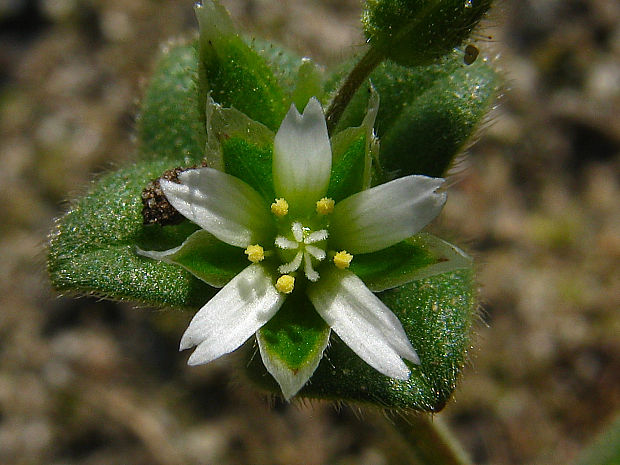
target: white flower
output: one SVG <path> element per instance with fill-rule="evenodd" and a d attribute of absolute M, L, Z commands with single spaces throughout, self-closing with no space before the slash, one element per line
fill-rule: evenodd
<path fill-rule="evenodd" d="M 419 364 L 418 357 L 397 317 L 371 292 L 360 278 L 347 268 L 357 254 L 368 254 L 390 247 L 416 234 L 439 213 L 445 201 L 445 194 L 436 192 L 444 180 L 420 176 L 409 176 L 359 192 L 339 202 L 326 198 L 332 165 L 332 154 L 323 111 L 319 102 L 312 98 L 301 115 L 292 105 L 275 136 L 273 148 L 273 180 L 276 197 L 270 206 L 257 191 L 239 179 L 212 168 L 190 169 L 179 174 L 179 183 L 161 180 L 161 187 L 170 203 L 184 216 L 226 244 L 245 249 L 250 264 L 225 285 L 214 297 L 197 312 L 181 340 L 180 350 L 196 347 L 189 360 L 190 366 L 207 363 L 238 348 L 276 314 L 289 294 L 297 290 L 304 291 L 319 315 L 358 356 L 382 374 L 401 380 L 409 378 L 410 370 L 403 359 Z M 264 365 L 278 382 L 287 400 L 304 386 L 318 365 L 329 338 L 328 330 L 324 341 L 303 369 L 291 370 L 269 351 L 263 338 L 257 337 Z M 139 252 L 149 257 L 165 260 L 179 248 L 164 252 Z"/>

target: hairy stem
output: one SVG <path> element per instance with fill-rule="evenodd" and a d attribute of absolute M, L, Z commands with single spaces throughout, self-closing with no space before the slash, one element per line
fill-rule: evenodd
<path fill-rule="evenodd" d="M 403 414 L 391 417 L 392 424 L 412 450 L 415 457 L 415 463 L 422 465 L 472 465 L 471 461 L 456 438 L 452 434 L 440 418 L 433 418 L 429 415 L 415 414 Z"/>
<path fill-rule="evenodd" d="M 328 131 L 330 135 L 336 127 L 343 113 L 356 91 L 374 69 L 379 64 L 385 59 L 385 55 L 381 53 L 375 48 L 371 47 L 349 74 L 332 101 L 332 102 L 326 113 L 326 119 Z"/>

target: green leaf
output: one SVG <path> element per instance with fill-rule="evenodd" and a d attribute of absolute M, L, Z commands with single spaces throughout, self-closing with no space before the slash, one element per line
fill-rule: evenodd
<path fill-rule="evenodd" d="M 382 52 L 385 56 L 402 65 L 415 66 L 428 63 L 450 52 L 467 38 L 491 5 L 491 0 L 366 0 L 362 20 L 366 36 L 371 45 Z"/>
<path fill-rule="evenodd" d="M 247 258 L 244 254 L 242 249 L 224 243 L 205 230 L 198 230 L 191 235 L 179 246 L 164 251 L 144 250 L 139 251 L 140 255 L 157 260 L 161 260 L 167 263 L 180 265 L 201 280 L 214 287 L 222 287 L 241 271 L 249 265 Z"/>
<path fill-rule="evenodd" d="M 58 220 L 49 240 L 48 268 L 52 285 L 60 291 L 86 293 L 114 299 L 129 299 L 150 304 L 189 307 L 201 307 L 216 291 L 180 267 L 142 257 L 136 253 L 136 246 L 163 249 L 180 245 L 196 228 L 188 223 L 173 227 L 143 226 L 141 194 L 148 182 L 161 176 L 164 171 L 173 167 L 199 164 L 202 160 L 206 135 L 197 108 L 199 90 L 197 85 L 198 67 L 197 55 L 193 46 L 179 45 L 167 49 L 159 61 L 151 82 L 145 94 L 138 131 L 140 163 L 128 166 L 117 172 L 102 176 L 84 196 L 72 204 L 68 212 Z"/>
<path fill-rule="evenodd" d="M 92 294 L 113 299 L 128 299 L 150 304 L 192 307 L 202 306 L 216 291 L 180 267 L 138 256 L 135 246 L 147 235 L 150 227 L 142 225 L 142 214 L 141 191 L 148 181 L 158 176 L 169 166 L 169 162 L 145 162 L 102 177 L 89 193 L 73 204 L 68 213 L 58 221 L 50 240 L 48 260 L 48 270 L 52 284 L 58 290 Z M 176 239 L 181 239 L 173 232 L 186 233 L 186 228 L 167 227 L 167 234 L 162 236 L 162 246 L 167 246 Z"/>
<path fill-rule="evenodd" d="M 460 269 L 470 268 L 472 264 L 472 259 L 458 248 L 430 234 L 422 233 L 388 248 L 370 254 L 356 254 L 349 269 L 359 276 L 374 293 L 397 287 L 415 280 Z"/>
<path fill-rule="evenodd" d="M 415 174 L 437 177 L 445 175 L 455 157 L 467 144 L 496 100 L 500 86 L 500 78 L 490 65 L 481 59 L 469 66 L 465 65 L 461 53 L 455 52 L 435 65 L 407 68 L 385 61 L 371 75 L 371 81 L 381 99 L 375 126 L 381 144 L 380 157 L 383 174 L 375 182 L 385 182 L 392 178 Z M 358 90 L 338 125 L 339 129 L 359 125 L 364 116 L 368 100 L 368 83 Z M 335 75 L 331 85 L 337 80 Z"/>
<path fill-rule="evenodd" d="M 173 163 L 185 165 L 200 162 L 204 153 L 206 139 L 204 115 L 204 101 L 200 97 L 198 82 L 198 55 L 195 45 L 178 44 L 165 49 L 158 61 L 143 100 L 137 126 L 137 140 L 140 158 L 146 160 L 169 160 Z"/>
<path fill-rule="evenodd" d="M 257 332 L 257 338 L 263 359 L 267 361 L 267 368 L 274 378 L 279 381 L 284 395 L 288 398 L 298 390 L 306 381 L 315 370 L 321 359 L 329 339 L 330 329 L 315 311 L 313 307 L 303 292 L 297 292 L 289 296 L 276 315 Z"/>
<path fill-rule="evenodd" d="M 244 41 L 235 31 L 230 17 L 223 6 L 211 0 L 205 0 L 202 4 L 195 7 L 200 29 L 200 58 L 202 91 L 205 95 L 209 93 L 214 100 L 225 107 L 233 107 L 244 113 L 252 119 L 260 122 L 273 130 L 278 128 L 288 110 L 285 95 L 265 59 L 248 45 Z"/>
<path fill-rule="evenodd" d="M 299 392 L 299 397 L 357 402 L 391 409 L 436 412 L 444 407 L 455 387 L 459 374 L 465 363 L 467 350 L 470 345 L 470 328 L 475 315 L 475 298 L 473 273 L 471 268 L 425 278 L 379 294 L 380 298 L 398 317 L 421 360 L 421 365 L 409 365 L 412 371 L 409 381 L 400 381 L 382 375 L 365 363 L 334 335 L 323 359 L 307 385 Z M 255 357 L 248 366 L 248 375 L 261 387 L 278 393 L 278 387 L 266 373 L 261 362 Z"/>

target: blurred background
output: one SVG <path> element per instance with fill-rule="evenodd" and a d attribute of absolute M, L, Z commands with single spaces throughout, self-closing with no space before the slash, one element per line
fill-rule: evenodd
<path fill-rule="evenodd" d="M 130 161 L 137 103 L 158 51 L 168 38 L 191 37 L 197 29 L 190 0 L 0 0 L 0 464 L 361 464 L 401 464 L 406 450 L 391 434 L 380 412 L 316 402 L 289 405 L 253 391 L 234 369 L 234 354 L 201 368 L 186 367 L 187 353 L 177 353 L 178 341 L 192 315 L 182 312 L 147 309 L 89 298 L 61 297 L 51 290 L 45 274 L 45 238 L 54 221 L 97 175 Z M 481 313 L 474 350 L 453 399 L 441 414 L 479 464 L 566 464 L 613 419 L 620 405 L 620 206 L 620 4 L 615 0 L 502 0 L 475 42 L 482 54 L 494 60 L 505 76 L 505 90 L 480 138 L 457 168 L 448 202 L 435 230 L 475 255 L 479 269 Z M 285 1 L 223 0 L 239 25 L 329 66 L 362 49 L 359 26 L 360 3 L 356 0 Z"/>

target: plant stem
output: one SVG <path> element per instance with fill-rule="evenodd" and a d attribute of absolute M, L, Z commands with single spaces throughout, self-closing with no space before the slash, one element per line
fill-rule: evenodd
<path fill-rule="evenodd" d="M 459 442 L 440 418 L 424 414 L 413 414 L 401 414 L 390 417 L 392 424 L 412 450 L 418 463 L 425 465 L 473 465 Z"/>
<path fill-rule="evenodd" d="M 385 55 L 381 53 L 375 48 L 371 47 L 348 75 L 346 79 L 338 91 L 326 113 L 326 119 L 328 131 L 330 135 L 336 127 L 344 111 L 355 93 L 360 86 L 377 65 L 385 59 Z"/>

